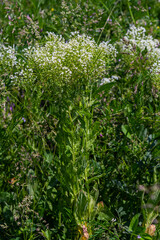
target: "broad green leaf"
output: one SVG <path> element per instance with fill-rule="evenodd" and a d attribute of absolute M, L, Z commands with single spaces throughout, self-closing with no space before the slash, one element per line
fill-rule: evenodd
<path fill-rule="evenodd" d="M 47 203 L 49 207 L 49 208 L 52 212 L 53 208 L 52 203 L 49 201 L 47 201 Z"/>
<path fill-rule="evenodd" d="M 135 215 L 132 219 L 129 226 L 129 231 L 136 231 L 136 230 L 138 226 L 140 214 L 139 213 Z"/>
<path fill-rule="evenodd" d="M 130 131 L 130 127 L 127 125 L 122 125 L 121 127 L 122 131 L 124 134 L 124 136 L 125 134 L 127 138 L 131 139 L 132 137 Z"/>

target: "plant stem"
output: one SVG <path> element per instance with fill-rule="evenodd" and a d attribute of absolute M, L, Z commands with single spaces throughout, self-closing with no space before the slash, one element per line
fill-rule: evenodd
<path fill-rule="evenodd" d="M 115 8 L 120 0 L 118 0 L 118 1 L 114 3 L 114 6 L 111 11 L 103 27 L 98 39 L 97 44 L 99 44 L 99 42 L 103 33 L 104 30 L 107 24 L 108 20 L 111 16 Z"/>
<path fill-rule="evenodd" d="M 128 7 L 132 20 L 135 26 L 136 23 L 132 12 L 129 0 L 126 2 L 128 3 Z"/>

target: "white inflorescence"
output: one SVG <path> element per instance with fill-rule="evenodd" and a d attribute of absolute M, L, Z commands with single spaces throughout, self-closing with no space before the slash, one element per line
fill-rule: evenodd
<path fill-rule="evenodd" d="M 139 51 L 142 55 L 143 51 L 146 51 L 145 56 L 146 60 L 147 58 L 148 66 L 152 75 L 159 74 L 160 72 L 160 53 L 159 42 L 157 39 L 153 39 L 153 37 L 149 35 L 148 37 L 145 32 L 146 32 L 145 28 L 141 27 L 139 27 L 131 26 L 124 38 L 119 43 L 120 48 L 122 52 L 128 54 L 134 58 L 135 57 L 137 57 L 137 52 Z"/>
<path fill-rule="evenodd" d="M 6 46 L 2 44 L 0 44 L 0 66 L 2 67 L 1 70 L 1 76 L 7 76 L 11 81 L 11 82 L 13 85 L 18 82 L 25 79 L 33 79 L 33 70 L 27 65 L 25 60 L 19 59 L 18 60 L 18 55 L 15 49 L 16 48 L 14 48 L 10 46 Z"/>
<path fill-rule="evenodd" d="M 119 77 L 115 75 L 111 77 L 108 73 L 112 62 L 115 61 L 119 50 L 121 55 L 119 67 L 122 64 L 132 65 L 132 63 L 143 60 L 144 67 L 148 70 L 151 75 L 157 80 L 160 74 L 160 54 L 159 41 L 155 39 L 151 36 L 147 36 L 145 28 L 139 27 L 131 26 L 122 40 L 113 45 L 108 42 L 103 42 L 98 45 L 92 38 L 85 35 L 80 35 L 76 32 L 72 33 L 70 39 L 66 42 L 63 37 L 49 32 L 44 45 L 37 44 L 33 47 L 29 47 L 23 50 L 24 56 L 19 58 L 14 48 L 5 46 L 0 43 L 0 62 L 2 74 L 6 75 L 5 71 L 13 84 L 18 82 L 25 81 L 29 82 L 41 78 L 42 81 L 49 81 L 60 85 L 68 83 L 80 83 L 80 81 L 84 83 L 88 81 L 98 81 L 101 79 L 100 85 L 117 80 Z"/>
<path fill-rule="evenodd" d="M 54 77 L 54 79 L 59 78 L 64 82 L 68 82 L 76 78 L 86 78 L 88 77 L 96 79 L 102 78 L 106 72 L 106 59 L 109 59 L 110 63 L 115 58 L 116 54 L 116 49 L 112 45 L 107 42 L 103 42 L 98 46 L 95 41 L 91 38 L 84 35 L 80 35 L 77 33 L 73 33 L 71 38 L 67 43 L 61 36 L 59 37 L 52 33 L 48 33 L 47 41 L 44 46 L 35 46 L 31 52 L 26 53 L 29 57 L 31 62 L 39 68 L 42 73 L 48 71 L 48 73 Z"/>
<path fill-rule="evenodd" d="M 1 44 L 0 45 L 0 64 L 5 65 L 7 65 L 9 67 L 14 67 L 12 66 L 16 65 L 17 61 L 16 52 L 15 54 L 15 49 L 10 46 L 6 47 L 5 45 Z"/>
<path fill-rule="evenodd" d="M 146 32 L 145 28 L 141 27 L 137 27 L 137 29 L 134 25 L 132 26 L 131 26 L 124 38 L 120 45 L 121 45 L 122 49 L 127 52 L 131 51 L 131 53 L 134 46 L 139 48 L 142 51 L 146 49 L 147 49 L 148 52 L 155 50 L 159 45 L 159 41 L 157 39 L 153 39 L 153 37 L 149 35 L 150 36 L 146 36 L 145 32 Z M 125 42 L 127 44 L 124 44 L 124 40 Z"/>

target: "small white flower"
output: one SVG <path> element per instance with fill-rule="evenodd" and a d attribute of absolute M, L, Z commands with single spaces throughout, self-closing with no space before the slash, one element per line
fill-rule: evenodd
<path fill-rule="evenodd" d="M 113 222 L 116 222 L 116 219 L 114 218 L 113 217 L 111 221 Z"/>
<path fill-rule="evenodd" d="M 101 85 L 103 85 L 111 82 L 113 80 L 110 78 L 103 78 L 100 84 Z"/>

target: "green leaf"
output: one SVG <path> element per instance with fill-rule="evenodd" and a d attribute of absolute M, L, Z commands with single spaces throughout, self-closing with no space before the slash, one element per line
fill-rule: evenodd
<path fill-rule="evenodd" d="M 52 212 L 53 208 L 52 203 L 49 201 L 47 201 L 47 203 L 49 207 L 49 208 Z"/>
<path fill-rule="evenodd" d="M 51 238 L 51 235 L 49 230 L 43 231 L 42 229 L 42 233 L 44 237 L 48 240 L 52 239 Z"/>
<path fill-rule="evenodd" d="M 122 131 L 124 134 L 124 136 L 125 134 L 127 138 L 131 139 L 132 137 L 130 131 L 130 127 L 127 125 L 122 125 L 121 127 Z"/>
<path fill-rule="evenodd" d="M 88 179 L 87 183 L 89 184 L 94 181 L 99 179 L 106 175 L 104 172 L 103 174 L 99 175 L 96 176 L 89 179 Z"/>
<path fill-rule="evenodd" d="M 151 236 L 146 233 L 140 233 L 140 236 L 145 240 L 149 240 L 153 239 L 152 236 Z"/>
<path fill-rule="evenodd" d="M 137 214 L 133 217 L 129 226 L 129 231 L 136 231 L 136 230 L 138 226 L 140 214 L 139 213 Z"/>
<path fill-rule="evenodd" d="M 94 93 L 93 96 L 98 95 L 96 94 L 103 92 L 101 91 L 105 91 L 105 93 L 108 93 L 109 91 L 115 84 L 114 82 L 110 82 L 112 83 L 108 83 L 104 84 L 97 89 Z"/>

